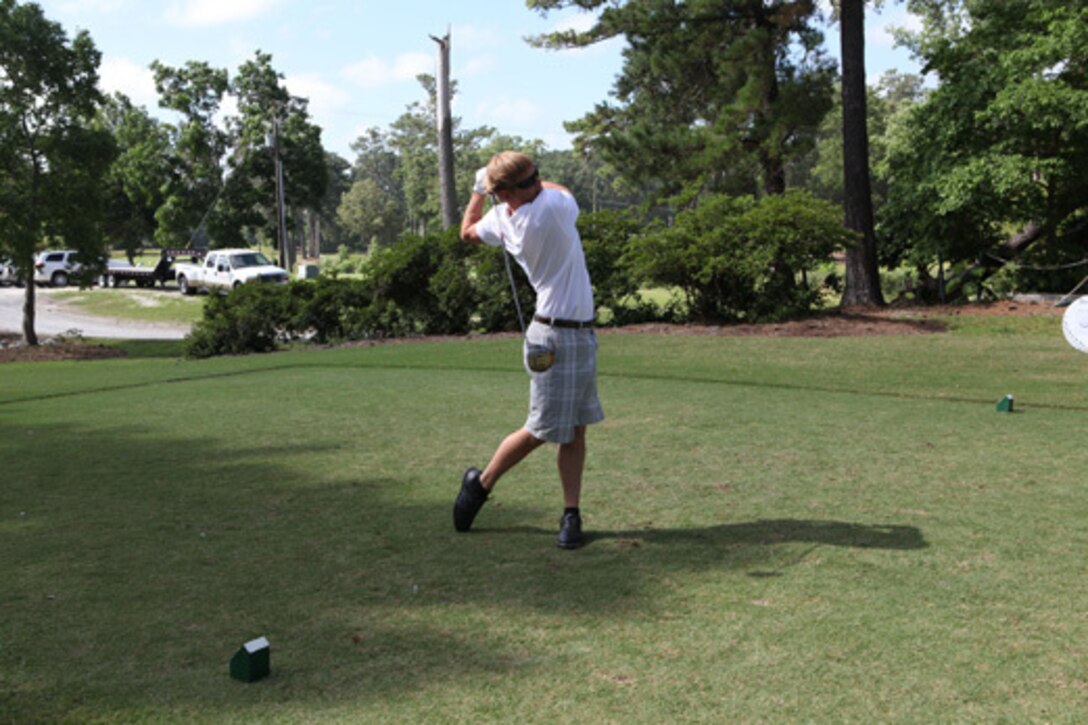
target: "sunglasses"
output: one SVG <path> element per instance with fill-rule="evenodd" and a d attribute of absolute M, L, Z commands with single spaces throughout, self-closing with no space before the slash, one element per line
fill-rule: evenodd
<path fill-rule="evenodd" d="M 538 182 L 540 178 L 539 169 L 535 168 L 534 169 L 533 173 L 525 179 L 519 182 L 514 183 L 511 188 L 514 188 L 524 190 L 531 188 Z"/>

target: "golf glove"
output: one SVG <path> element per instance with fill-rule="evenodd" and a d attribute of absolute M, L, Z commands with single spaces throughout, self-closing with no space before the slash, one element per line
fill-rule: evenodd
<path fill-rule="evenodd" d="M 488 182 L 487 168 L 482 166 L 476 173 L 475 182 L 473 191 L 478 194 L 485 195 L 488 193 L 487 181 Z"/>

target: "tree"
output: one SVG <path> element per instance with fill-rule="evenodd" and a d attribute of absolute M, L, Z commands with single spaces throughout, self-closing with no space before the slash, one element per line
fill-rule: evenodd
<path fill-rule="evenodd" d="M 288 208 L 288 229 L 298 226 L 300 210 L 319 208 L 329 181 L 324 150 L 320 138 L 321 130 L 309 120 L 307 100 L 289 94 L 282 82 L 283 76 L 271 66 L 272 55 L 257 51 L 253 59 L 242 64 L 230 87 L 238 101 L 238 115 L 228 120 L 235 149 L 229 161 L 231 173 L 213 230 L 224 240 L 241 237 L 243 227 L 250 227 L 269 240 L 276 237 L 275 195 L 275 155 L 279 154 L 284 172 L 284 195 Z"/>
<path fill-rule="evenodd" d="M 173 128 L 174 166 L 164 200 L 157 213 L 159 241 L 185 246 L 202 231 L 216 245 L 236 245 L 253 236 L 270 240 L 276 237 L 275 161 L 277 153 L 283 164 L 289 227 L 301 226 L 301 210 L 319 210 L 329 181 L 320 129 L 309 121 L 306 99 L 291 96 L 282 84 L 282 75 L 271 66 L 272 56 L 257 50 L 253 59 L 242 64 L 233 80 L 225 69 L 215 69 L 202 62 L 191 61 L 179 69 L 152 63 L 161 106 L 181 113 L 183 119 Z M 225 128 L 218 125 L 216 117 L 227 93 L 235 95 L 239 114 L 225 119 Z"/>
<path fill-rule="evenodd" d="M 574 6 L 599 12 L 596 22 L 587 32 L 561 31 L 532 39 L 535 44 L 551 48 L 583 46 L 621 35 L 627 39 L 624 66 L 612 93 L 618 103 L 602 103 L 580 121 L 568 124 L 568 129 L 578 133 L 577 146 L 599 149 L 603 159 L 635 183 L 657 181 L 668 194 L 692 184 L 709 191 L 754 192 L 752 180 L 758 174 L 763 194 L 781 194 L 785 189 L 786 162 L 810 148 L 817 124 L 829 107 L 834 68 L 821 51 L 822 34 L 811 24 L 817 10 L 812 0 L 690 0 L 683 2 L 588 0 L 527 0 L 528 7 L 544 12 Z"/>
<path fill-rule="evenodd" d="M 380 204 L 385 211 L 385 216 L 399 219 L 399 225 L 387 236 L 382 232 L 377 234 L 379 244 L 391 243 L 407 223 L 407 206 L 404 189 L 401 180 L 401 158 L 393 144 L 392 134 L 375 128 L 370 128 L 352 143 L 351 148 L 357 154 L 351 170 L 351 176 L 345 192 L 364 181 L 371 182 L 372 188 L 367 195 L 372 198 L 381 194 Z M 336 210 L 338 221 L 349 217 L 360 218 L 363 212 L 350 209 L 355 200 L 343 195 L 338 201 Z M 361 250 L 367 248 L 374 233 L 369 236 L 356 236 L 349 232 L 358 241 L 350 245 Z"/>
<path fill-rule="evenodd" d="M 169 130 L 163 123 L 151 117 L 144 108 L 134 106 L 122 93 L 107 98 L 99 113 L 98 125 L 113 136 L 118 153 L 104 181 L 105 213 L 105 235 L 112 248 L 125 250 L 131 261 L 138 249 L 154 238 L 157 225 L 155 214 L 164 201 L 163 190 L 171 169 L 171 148 Z"/>
<path fill-rule="evenodd" d="M 229 88 L 229 77 L 226 69 L 216 69 L 203 62 L 189 61 L 184 68 L 173 68 L 155 61 L 152 65 L 160 107 L 178 112 L 183 117 L 171 130 L 173 153 L 173 168 L 166 185 L 163 203 L 156 213 L 156 240 L 164 246 L 186 247 L 201 229 L 205 219 L 223 189 L 222 161 L 229 147 L 229 135 L 215 124 L 215 117 Z"/>
<path fill-rule="evenodd" d="M 858 233 L 859 243 L 846 250 L 845 284 L 842 299 L 842 306 L 880 305 L 884 303 L 880 286 L 870 182 L 866 76 L 865 71 L 865 0 L 839 0 L 842 76 L 842 118 L 845 226 Z"/>
<path fill-rule="evenodd" d="M 334 152 L 326 152 L 326 164 L 328 179 L 325 193 L 315 214 L 314 223 L 317 227 L 314 231 L 315 241 L 320 241 L 320 247 L 316 250 L 318 254 L 337 250 L 340 246 L 347 243 L 347 233 L 339 223 L 338 210 L 342 197 L 351 186 L 351 163 Z"/>
<path fill-rule="evenodd" d="M 349 190 L 344 193 L 337 213 L 340 225 L 350 234 L 362 240 L 364 249 L 380 246 L 388 246 L 392 244 L 403 227 L 403 220 L 395 200 L 382 190 L 373 179 L 365 178 L 353 183 Z"/>
<path fill-rule="evenodd" d="M 1038 242 L 1045 241 L 1044 249 L 1061 249 L 1081 260 L 1088 235 L 1088 177 L 1082 172 L 1088 163 L 1088 10 L 1084 4 L 1047 0 L 914 0 L 910 8 L 924 19 L 923 29 L 908 39 L 912 49 L 940 79 L 939 87 L 911 110 L 898 132 L 888 160 L 893 182 L 881 226 L 887 235 L 908 241 L 921 275 L 935 258 L 964 265 L 976 283 L 1001 265 L 997 260 L 1019 256 Z M 957 280 L 948 293 L 961 295 L 965 287 Z"/>
<path fill-rule="evenodd" d="M 451 108 L 450 55 L 451 47 L 450 32 L 441 38 L 430 36 L 439 47 L 438 52 L 439 56 L 435 103 L 436 113 L 438 164 L 437 172 L 440 184 L 440 197 L 443 229 L 448 229 L 456 225 L 459 220 L 454 174 L 453 134 Z"/>
<path fill-rule="evenodd" d="M 374 151 L 374 157 L 356 163 L 356 181 L 371 168 L 382 177 L 391 165 L 394 179 L 403 200 L 406 225 L 411 232 L 421 235 L 441 221 L 440 185 L 435 174 L 438 162 L 437 142 L 434 126 L 436 95 L 435 78 L 422 73 L 417 78 L 427 94 L 427 104 L 412 103 L 384 135 L 372 129 L 355 143 L 357 152 Z M 496 152 L 503 149 L 521 150 L 535 157 L 544 149 L 540 140 L 526 141 L 520 138 L 500 135 L 491 127 L 462 130 L 459 117 L 452 117 L 450 124 L 452 130 L 456 187 L 463 189 L 471 188 L 476 170 Z M 451 94 L 456 94 L 456 82 L 451 82 Z M 384 181 L 376 179 L 380 187 L 387 191 Z"/>
<path fill-rule="evenodd" d="M 115 152 L 110 135 L 92 125 L 102 97 L 97 88 L 100 55 L 87 32 L 79 32 L 70 42 L 60 25 L 45 18 L 39 6 L 0 0 L 0 252 L 11 256 L 25 285 L 23 332 L 27 345 L 39 344 L 35 329 L 35 288 L 32 280 L 34 251 L 47 240 L 55 240 L 77 250 L 90 267 L 94 267 L 103 250 L 101 216 L 101 181 Z"/>

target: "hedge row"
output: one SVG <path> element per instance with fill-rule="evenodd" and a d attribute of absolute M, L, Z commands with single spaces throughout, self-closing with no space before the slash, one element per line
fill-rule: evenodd
<path fill-rule="evenodd" d="M 579 226 L 597 305 L 609 309 L 611 325 L 665 318 L 676 321 L 681 313 L 674 308 L 662 310 L 640 299 L 638 289 L 646 285 L 681 289 L 685 297 L 684 316 L 702 321 L 769 320 L 805 314 L 819 303 L 821 289 L 802 281 L 834 251 L 851 243 L 852 237 L 841 225 L 841 210 L 802 192 L 762 199 L 711 197 L 677 214 L 670 222 L 647 220 L 631 213 L 610 211 L 582 214 Z M 244 285 L 225 296 L 212 296 L 187 341 L 187 354 L 196 357 L 270 351 L 283 341 L 305 339 L 320 343 L 405 336 L 515 330 L 519 324 L 501 250 L 464 244 L 452 230 L 435 235 L 406 237 L 393 246 L 375 251 L 367 260 L 359 278 L 339 278 L 335 274 L 281 286 Z M 515 264 L 519 300 L 526 315 L 533 310 L 534 293 Z"/>

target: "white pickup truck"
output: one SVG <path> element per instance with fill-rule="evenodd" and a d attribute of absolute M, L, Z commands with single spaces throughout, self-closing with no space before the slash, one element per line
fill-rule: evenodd
<path fill-rule="evenodd" d="M 182 294 L 192 294 L 201 289 L 228 291 L 244 284 L 253 283 L 270 283 L 283 284 L 288 282 L 289 276 L 287 271 L 275 265 L 259 252 L 247 249 L 221 249 L 208 252 L 202 263 L 175 263 L 175 278 Z"/>

